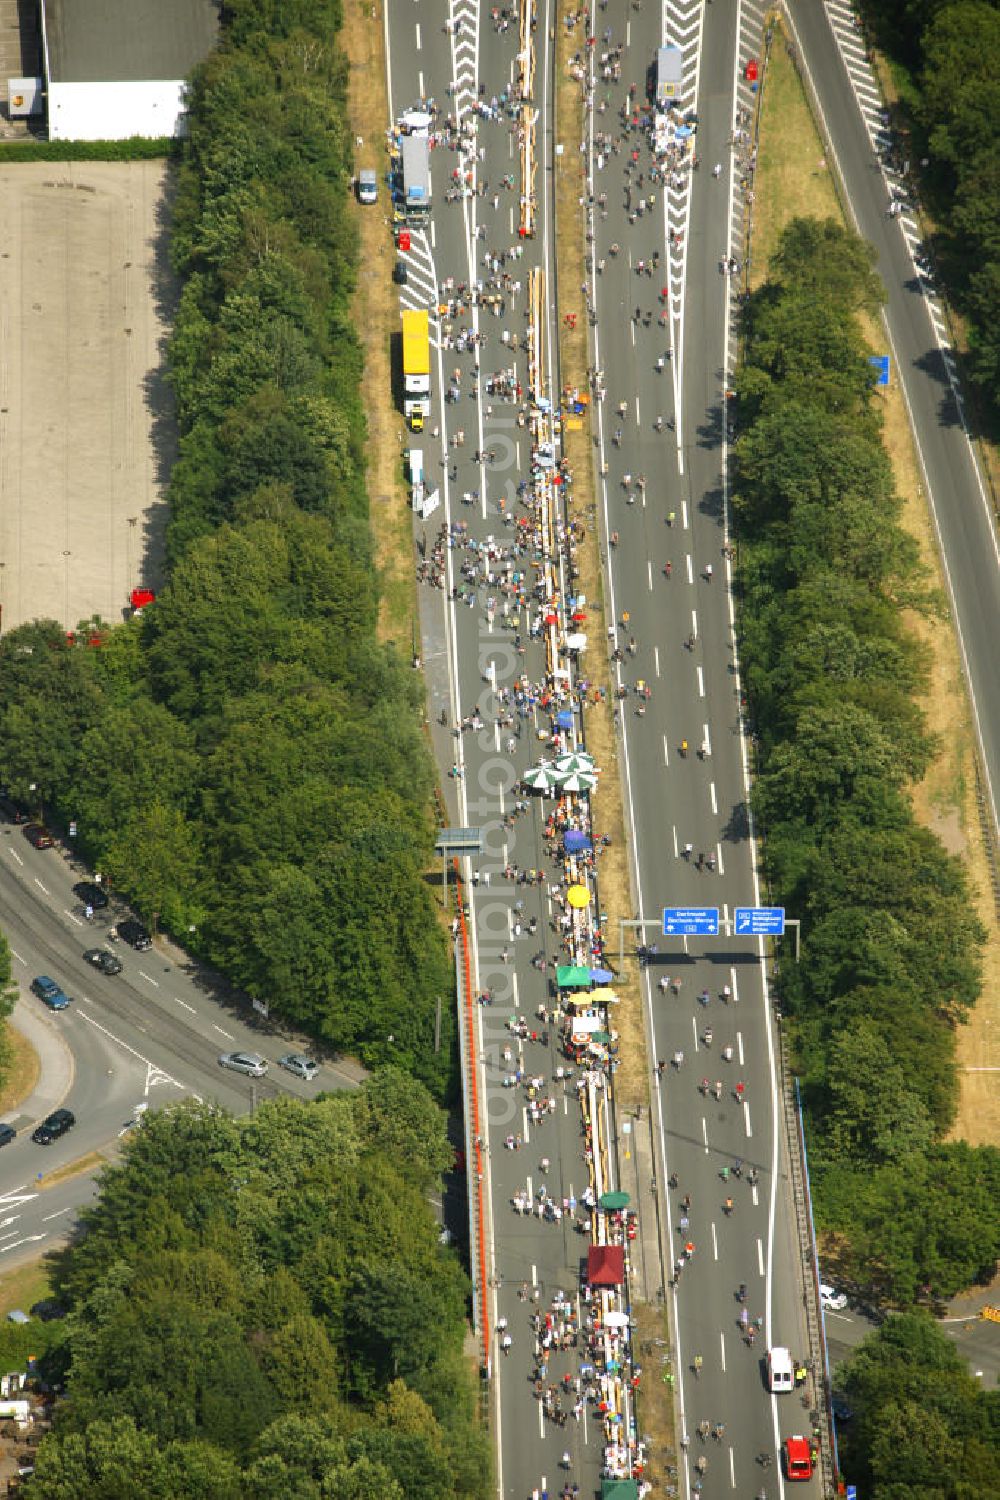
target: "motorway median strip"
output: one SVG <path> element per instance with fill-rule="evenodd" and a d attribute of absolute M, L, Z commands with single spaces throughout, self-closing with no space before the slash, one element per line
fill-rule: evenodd
<path fill-rule="evenodd" d="M 110 1163 L 110 1157 L 99 1151 L 92 1151 L 73 1161 L 46 1173 L 39 1173 L 34 1181 L 37 1188 L 42 1191 L 92 1171 Z"/>

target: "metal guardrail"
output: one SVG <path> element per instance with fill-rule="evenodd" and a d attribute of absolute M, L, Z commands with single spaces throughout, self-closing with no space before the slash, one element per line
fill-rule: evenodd
<path fill-rule="evenodd" d="M 484 1138 L 479 1093 L 475 1016 L 476 996 L 472 982 L 471 951 L 465 913 L 465 899 L 458 858 L 454 862 L 455 895 L 457 928 L 455 946 L 456 980 L 464 1109 L 470 1233 L 470 1270 L 472 1286 L 473 1322 L 480 1345 L 481 1371 L 488 1380 L 491 1372 L 490 1320 L 488 1312 L 487 1234 L 485 1221 L 483 1144 Z"/>

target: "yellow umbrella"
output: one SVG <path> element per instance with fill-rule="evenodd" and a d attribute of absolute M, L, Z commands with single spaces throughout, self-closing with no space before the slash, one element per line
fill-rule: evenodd
<path fill-rule="evenodd" d="M 574 908 L 581 909 L 587 906 L 591 900 L 591 894 L 587 888 L 578 884 L 569 887 L 566 898 L 569 904 Z"/>
<path fill-rule="evenodd" d="M 589 1003 L 594 1003 L 607 1004 L 618 1003 L 619 998 L 615 992 L 609 988 L 599 988 L 590 992 L 587 997 Z"/>

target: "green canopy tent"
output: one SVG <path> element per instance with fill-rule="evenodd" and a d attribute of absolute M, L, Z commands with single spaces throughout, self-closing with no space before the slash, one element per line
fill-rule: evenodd
<path fill-rule="evenodd" d="M 557 785 L 560 779 L 558 775 L 550 765 L 542 765 L 529 769 L 522 777 L 522 784 L 530 789 L 544 793 L 551 792 Z"/>
<path fill-rule="evenodd" d="M 630 1199 L 628 1192 L 622 1191 L 609 1191 L 601 1195 L 598 1201 L 600 1209 L 611 1211 L 618 1211 L 623 1210 L 628 1206 Z"/>
<path fill-rule="evenodd" d="M 609 1478 L 602 1479 L 601 1500 L 638 1500 L 638 1483 L 635 1479 Z"/>
<path fill-rule="evenodd" d="M 561 965 L 557 967 L 556 976 L 558 988 L 590 988 L 592 984 L 591 973 L 589 967 Z"/>

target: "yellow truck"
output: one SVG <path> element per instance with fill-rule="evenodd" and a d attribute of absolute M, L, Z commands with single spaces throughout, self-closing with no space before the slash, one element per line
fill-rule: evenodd
<path fill-rule="evenodd" d="M 403 368 L 404 382 L 404 412 L 412 431 L 418 432 L 423 430 L 425 418 L 430 415 L 430 370 L 429 315 L 427 309 L 407 310 L 402 313 Z"/>

